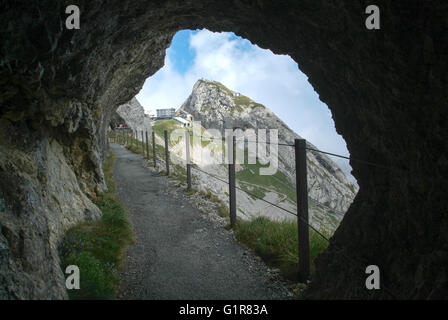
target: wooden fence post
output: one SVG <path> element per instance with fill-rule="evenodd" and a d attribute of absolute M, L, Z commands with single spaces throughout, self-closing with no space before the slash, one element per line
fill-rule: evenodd
<path fill-rule="evenodd" d="M 142 147 L 142 151 L 143 159 L 145 155 L 144 138 L 144 133 L 142 129 L 141 134 L 142 139 L 141 141 Z"/>
<path fill-rule="evenodd" d="M 152 138 L 153 152 L 153 156 L 154 168 L 156 168 L 156 148 L 155 137 L 155 133 L 153 129 L 152 134 Z"/>
<path fill-rule="evenodd" d="M 149 150 L 148 137 L 148 133 L 149 132 L 145 131 L 145 136 L 146 140 L 145 138 L 146 144 L 146 152 L 147 158 L 149 161 Z"/>
<path fill-rule="evenodd" d="M 169 158 L 168 141 L 168 134 L 167 130 L 164 130 L 165 149 L 165 151 L 166 167 L 167 175 L 169 175 Z"/>
<path fill-rule="evenodd" d="M 229 206 L 230 226 L 233 228 L 236 222 L 236 199 L 235 176 L 235 137 L 232 133 L 232 140 L 228 139 L 228 149 L 229 163 L 228 167 L 229 173 Z"/>
<path fill-rule="evenodd" d="M 186 160 L 187 178 L 187 190 L 190 190 L 191 188 L 191 173 L 190 154 L 190 134 L 188 130 L 186 130 L 185 133 L 186 152 Z"/>
<path fill-rule="evenodd" d="M 295 150 L 296 172 L 296 185 L 297 207 L 298 238 L 299 260 L 299 280 L 305 282 L 309 279 L 310 267 L 310 253 L 309 240 L 308 217 L 308 201 L 307 178 L 306 139 L 295 139 Z"/>

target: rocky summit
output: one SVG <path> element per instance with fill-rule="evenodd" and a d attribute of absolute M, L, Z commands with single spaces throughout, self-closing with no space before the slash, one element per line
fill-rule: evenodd
<path fill-rule="evenodd" d="M 302 138 L 295 133 L 268 108 L 239 93 L 232 91 L 219 82 L 202 80 L 196 82 L 190 95 L 177 112 L 180 115 L 192 114 L 195 124 L 200 123 L 203 128 L 220 131 L 224 124 L 243 129 L 246 133 L 248 129 L 265 129 L 269 137 L 271 128 L 278 130 L 278 170 L 271 175 L 259 175 L 260 163 L 249 165 L 246 157 L 245 162 L 236 166 L 237 182 L 240 188 L 278 205 L 290 211 L 296 212 L 295 177 L 295 159 L 294 148 L 284 144 L 294 145 L 294 140 Z M 321 153 L 313 151 L 307 151 L 307 161 L 310 222 L 316 227 L 322 230 L 334 231 L 346 211 L 352 202 L 357 192 L 357 186 L 350 182 L 338 166 L 328 157 Z M 267 207 L 266 203 L 248 195 L 243 192 L 239 192 L 238 199 L 238 215 L 244 218 L 248 218 L 259 215 L 264 215 L 274 218 L 293 218 L 290 214 L 274 207 Z M 221 177 L 226 178 L 226 166 L 221 164 L 215 165 L 219 162 L 216 158 L 216 144 L 208 143 L 193 146 L 193 160 L 201 153 L 201 164 L 211 172 L 220 173 Z M 217 194 L 223 195 L 221 182 L 199 175 L 202 179 L 202 183 Z M 215 154 L 215 162 L 203 157 L 213 157 Z M 308 142 L 308 146 L 313 149 L 317 148 Z M 246 144 L 243 148 L 248 152 L 248 148 Z M 259 144 L 259 148 L 264 146 Z"/>

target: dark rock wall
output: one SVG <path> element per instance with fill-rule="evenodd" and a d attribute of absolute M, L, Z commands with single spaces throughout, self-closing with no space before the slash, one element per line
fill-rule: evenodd
<path fill-rule="evenodd" d="M 370 31 L 365 28 L 365 8 L 371 1 L 330 1 L 324 0 L 258 1 L 138 1 L 76 1 L 81 10 L 81 30 L 65 30 L 65 8 L 72 1 L 5 1 L 0 3 L 1 82 L 0 107 L 0 298 L 65 298 L 54 244 L 61 232 L 77 221 L 98 215 L 84 194 L 93 195 L 104 187 L 100 164 L 106 145 L 105 136 L 111 115 L 119 105 L 128 101 L 139 91 L 145 80 L 163 65 L 165 51 L 174 33 L 182 29 L 207 28 L 213 31 L 232 31 L 273 52 L 292 56 L 333 114 L 338 132 L 342 134 L 353 157 L 382 164 L 393 169 L 376 168 L 352 162 L 353 172 L 360 186 L 360 191 L 328 248 L 318 261 L 316 275 L 307 292 L 307 298 L 430 298 L 447 297 L 448 221 L 445 196 L 447 169 L 446 143 L 447 135 L 447 1 L 374 1 L 381 8 L 381 30 Z M 364 288 L 366 264 L 376 264 L 381 268 L 382 290 L 370 292 Z M 59 181 L 60 190 L 49 184 L 61 167 L 72 188 L 67 188 Z M 74 210 L 63 209 L 60 189 L 72 203 Z M 358 265 L 344 256 L 363 262 Z"/>

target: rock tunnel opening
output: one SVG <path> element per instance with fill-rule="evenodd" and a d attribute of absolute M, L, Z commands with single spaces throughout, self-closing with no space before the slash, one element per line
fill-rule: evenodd
<path fill-rule="evenodd" d="M 447 138 L 445 74 L 447 67 L 444 52 L 444 1 L 433 1 L 429 4 L 413 3 L 404 8 L 400 4 L 377 0 L 386 27 L 373 31 L 365 28 L 365 1 L 324 2 L 304 1 L 285 4 L 272 1 L 235 1 L 232 6 L 219 1 L 123 2 L 117 0 L 106 4 L 99 2 L 82 4 L 83 19 L 80 30 L 64 30 L 62 2 L 33 2 L 26 6 L 13 6 L 8 2 L 1 3 L 9 10 L 2 10 L 2 58 L 0 76 L 3 85 L 0 114 L 0 175 L 1 243 L 7 249 L 2 257 L 0 273 L 6 284 L 1 294 L 7 297 L 65 297 L 55 251 L 55 241 L 66 228 L 86 218 L 85 209 L 98 216 L 97 210 L 84 194 L 92 194 L 104 187 L 100 162 L 106 146 L 106 132 L 111 112 L 137 94 L 146 79 L 163 65 L 164 53 L 177 30 L 203 28 L 215 31 L 231 30 L 263 48 L 270 48 L 274 53 L 290 55 L 299 65 L 322 100 L 329 106 L 338 132 L 343 136 L 352 157 L 380 164 L 384 167 L 370 167 L 351 162 L 360 190 L 326 251 L 319 257 L 314 277 L 306 293 L 307 298 L 392 298 L 385 290 L 366 290 L 364 267 L 346 263 L 342 253 L 355 256 L 380 268 L 384 285 L 397 298 L 440 298 L 448 295 L 446 276 L 448 222 L 444 200 L 446 156 L 439 148 Z M 11 21 L 19 27 L 11 29 Z"/>
<path fill-rule="evenodd" d="M 158 143 L 163 148 L 163 132 L 158 128 L 168 129 L 168 133 L 188 124 L 193 131 L 192 125 L 201 126 L 206 132 L 204 143 L 210 143 L 208 136 L 211 131 L 223 134 L 224 119 L 248 130 L 278 130 L 281 145 L 277 147 L 280 165 L 270 177 L 254 177 L 248 173 L 259 174 L 259 165 L 249 164 L 247 154 L 237 169 L 238 183 L 242 183 L 247 190 L 266 196 L 287 211 L 271 206 L 266 210 L 266 203 L 242 193 L 238 196 L 244 198 L 237 212 L 247 219 L 258 214 L 276 219 L 295 220 L 290 213 L 296 211 L 294 149 L 283 145 L 294 143 L 295 133 L 302 135 L 319 149 L 349 156 L 344 140 L 334 129 L 334 123 L 327 106 L 321 102 L 306 77 L 289 56 L 273 54 L 270 50 L 263 49 L 230 32 L 214 33 L 202 28 L 202 30 L 183 30 L 176 33 L 166 51 L 164 66 L 146 80 L 141 90 L 132 101 L 119 107 L 114 115 L 134 131 L 147 130 L 142 122 L 152 118 Z M 310 221 L 314 227 L 331 235 L 356 195 L 357 186 L 347 159 L 334 157 L 330 158 L 314 152 L 309 159 L 309 183 Z M 201 167 L 207 163 L 208 172 L 220 173 L 220 179 L 227 179 L 225 170 L 221 170 L 223 149 L 214 142 L 199 151 L 193 150 L 193 162 Z M 177 146 L 170 153 L 170 161 L 185 167 L 184 140 L 176 140 L 169 143 Z M 217 195 L 223 195 L 222 201 L 226 203 L 224 186 L 218 181 L 214 184 L 207 180 L 199 184 L 204 192 L 211 191 Z M 162 112 L 176 111 L 167 118 Z M 112 128 L 118 126 L 114 116 Z M 256 108 L 268 109 L 268 113 L 260 111 Z"/>

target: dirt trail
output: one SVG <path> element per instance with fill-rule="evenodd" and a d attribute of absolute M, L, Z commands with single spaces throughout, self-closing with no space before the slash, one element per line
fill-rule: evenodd
<path fill-rule="evenodd" d="M 116 156 L 114 167 L 114 179 L 116 183 L 118 196 L 129 210 L 137 241 L 128 251 L 123 280 L 119 294 L 122 299 L 273 299 L 290 299 L 290 292 L 282 281 L 270 279 L 265 265 L 255 260 L 252 254 L 235 241 L 232 233 L 206 219 L 203 213 L 187 202 L 186 197 L 172 185 L 166 176 L 158 176 L 150 169 L 145 166 L 141 156 L 132 153 L 121 146 L 110 145 Z"/>

